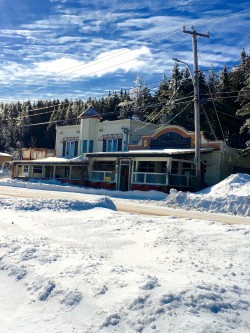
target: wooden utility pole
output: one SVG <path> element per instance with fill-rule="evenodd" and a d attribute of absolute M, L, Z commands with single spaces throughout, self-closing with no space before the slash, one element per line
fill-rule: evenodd
<path fill-rule="evenodd" d="M 197 186 L 200 187 L 201 183 L 201 155 L 200 151 L 201 147 L 200 122 L 200 115 L 199 92 L 199 78 L 198 61 L 197 40 L 197 36 L 201 37 L 210 38 L 210 34 L 205 34 L 199 33 L 192 27 L 191 31 L 186 30 L 184 26 L 183 31 L 183 32 L 191 35 L 192 36 L 193 46 L 194 68 L 194 104 L 195 126 L 195 170 L 196 174 Z"/>

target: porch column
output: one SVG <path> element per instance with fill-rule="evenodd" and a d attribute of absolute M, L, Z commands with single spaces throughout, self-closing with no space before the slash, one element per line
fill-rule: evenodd
<path fill-rule="evenodd" d="M 72 166 L 70 164 L 69 171 L 69 179 L 71 179 L 72 175 Z"/>
<path fill-rule="evenodd" d="M 116 182 L 116 190 L 119 190 L 119 186 L 120 174 L 119 169 L 120 171 L 120 162 L 118 162 L 117 164 L 116 162 L 115 168 Z"/>
<path fill-rule="evenodd" d="M 133 165 L 134 161 L 132 159 L 129 163 L 129 170 L 128 185 L 128 190 L 131 190 L 131 186 L 133 174 Z"/>
<path fill-rule="evenodd" d="M 54 164 L 53 169 L 53 175 L 52 177 L 54 180 L 56 171 L 56 166 Z"/>
<path fill-rule="evenodd" d="M 169 177 L 171 170 L 172 160 L 171 156 L 170 158 L 167 158 L 166 165 L 167 163 L 166 170 L 166 185 L 169 185 Z"/>

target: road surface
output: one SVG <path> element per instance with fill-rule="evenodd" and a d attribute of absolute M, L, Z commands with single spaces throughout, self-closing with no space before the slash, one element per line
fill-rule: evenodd
<path fill-rule="evenodd" d="M 171 208 L 159 206 L 137 204 L 126 199 L 120 199 L 112 198 L 112 200 L 115 204 L 118 210 L 124 212 L 142 214 L 148 215 L 169 216 L 174 216 L 180 218 L 189 218 L 201 220 L 207 220 L 226 223 L 229 224 L 246 224 L 250 225 L 250 217 L 234 216 L 232 215 L 204 212 Z M 13 197 L 30 198 L 53 199 L 61 199 L 82 200 L 85 194 L 70 192 L 53 191 L 32 189 L 22 188 L 7 186 L 0 186 L 0 197 Z"/>

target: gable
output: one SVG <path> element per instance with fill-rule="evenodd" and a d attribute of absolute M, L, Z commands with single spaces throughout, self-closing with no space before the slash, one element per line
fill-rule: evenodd
<path fill-rule="evenodd" d="M 160 149 L 169 148 L 191 148 L 191 138 L 189 137 L 185 137 L 178 133 L 174 132 L 165 132 L 156 138 L 152 138 L 150 141 L 150 149 L 155 149 L 162 148 Z"/>

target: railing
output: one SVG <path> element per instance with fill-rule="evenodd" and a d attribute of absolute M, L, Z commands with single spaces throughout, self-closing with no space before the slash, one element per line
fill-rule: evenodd
<path fill-rule="evenodd" d="M 92 171 L 90 174 L 89 180 L 98 182 L 115 182 L 115 173 L 108 171 Z"/>
<path fill-rule="evenodd" d="M 168 183 L 168 178 L 167 174 L 159 173 L 148 173 L 134 172 L 133 175 L 133 183 L 150 184 L 154 184 L 167 185 Z"/>
<path fill-rule="evenodd" d="M 178 186 L 189 187 L 193 185 L 193 181 L 195 178 L 194 176 L 190 175 L 169 175 L 169 185 Z"/>
<path fill-rule="evenodd" d="M 190 187 L 193 185 L 193 181 L 195 177 L 191 175 L 168 175 L 164 173 L 148 173 L 134 172 L 133 174 L 132 181 L 133 183 L 162 185 L 179 186 L 186 187 Z"/>

